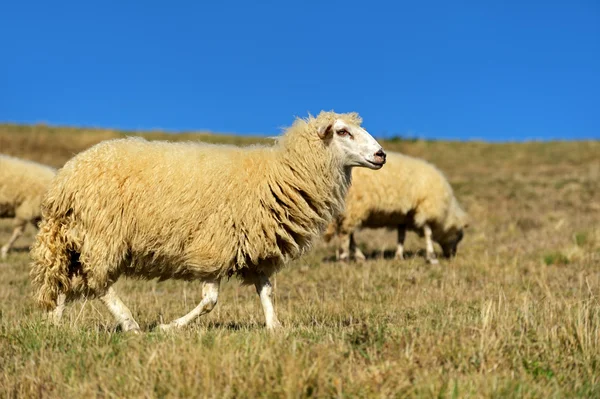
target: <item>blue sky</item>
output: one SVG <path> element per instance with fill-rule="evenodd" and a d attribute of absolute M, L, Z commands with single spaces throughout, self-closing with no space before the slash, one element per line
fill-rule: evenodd
<path fill-rule="evenodd" d="M 200 130 L 273 135 L 296 117 L 331 109 L 338 112 L 359 111 L 368 130 L 378 137 L 397 135 L 446 139 L 518 140 L 562 138 L 600 138 L 600 1 L 543 1 L 282 1 L 260 2 L 238 1 L 17 1 L 4 2 L 0 11 L 0 121 L 135 129 Z"/>

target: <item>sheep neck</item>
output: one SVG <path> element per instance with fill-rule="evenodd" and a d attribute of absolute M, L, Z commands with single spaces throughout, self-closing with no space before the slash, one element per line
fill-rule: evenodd
<path fill-rule="evenodd" d="M 281 159 L 284 167 L 289 173 L 293 180 L 292 184 L 298 189 L 308 193 L 315 193 L 312 197 L 314 208 L 317 209 L 320 217 L 329 221 L 332 217 L 336 217 L 342 210 L 345 198 L 351 179 L 351 168 L 343 166 L 340 162 L 335 159 L 329 148 L 320 140 L 296 140 L 293 145 L 283 146 Z"/>

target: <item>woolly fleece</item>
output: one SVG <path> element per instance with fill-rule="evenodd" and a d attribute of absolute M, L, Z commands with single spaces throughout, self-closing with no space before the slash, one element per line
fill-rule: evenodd
<path fill-rule="evenodd" d="M 327 229 L 324 237 L 327 242 L 336 234 L 348 235 L 360 228 L 379 228 L 384 227 L 395 228 L 403 223 L 409 229 L 421 233 L 425 223 L 431 227 L 433 240 L 444 246 L 452 245 L 467 224 L 467 216 L 458 203 L 446 178 L 435 166 L 423 160 L 398 153 L 388 152 L 386 167 L 376 173 L 362 168 L 356 168 L 352 173 L 352 185 L 347 194 L 345 211 Z"/>
<path fill-rule="evenodd" d="M 298 257 L 308 250 L 330 221 L 342 211 L 350 179 L 350 169 L 343 166 L 328 146 L 329 140 L 318 138 L 317 128 L 338 119 L 359 126 L 361 121 L 357 114 L 338 114 L 323 111 L 317 118 L 297 119 L 274 146 L 241 148 L 232 146 L 189 143 L 149 142 L 139 138 L 122 139 L 103 142 L 76 156 L 59 171 L 43 205 L 43 220 L 31 254 L 33 259 L 31 275 L 39 304 L 49 310 L 55 307 L 58 294 L 65 293 L 68 300 L 84 295 L 94 297 L 102 295 L 122 275 L 144 278 L 202 280 L 237 275 L 246 283 L 254 283 L 258 272 L 269 276 L 278 270 L 287 260 Z"/>

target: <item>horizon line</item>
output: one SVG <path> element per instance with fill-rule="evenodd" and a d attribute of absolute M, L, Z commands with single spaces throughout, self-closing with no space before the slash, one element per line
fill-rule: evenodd
<path fill-rule="evenodd" d="M 207 134 L 263 138 L 273 138 L 279 136 L 266 133 L 248 133 L 226 132 L 216 131 L 208 129 L 174 129 L 157 127 L 153 128 L 134 128 L 106 127 L 94 125 L 86 125 L 51 123 L 43 121 L 33 122 L 27 122 L 0 120 L 0 126 L 5 126 L 10 125 L 24 127 L 46 127 L 54 129 L 63 129 L 98 130 L 113 131 L 125 133 L 130 132 L 138 134 L 145 133 L 186 134 Z M 388 141 L 426 141 L 457 142 L 461 143 L 476 142 L 495 144 L 499 144 L 541 142 L 575 142 L 600 141 L 600 133 L 596 136 L 590 135 L 581 135 L 570 138 L 551 137 L 547 138 L 541 137 L 528 137 L 518 138 L 512 137 L 495 139 L 483 138 L 474 136 L 466 138 L 446 137 L 437 137 L 425 134 L 404 133 L 370 133 L 377 139 Z"/>

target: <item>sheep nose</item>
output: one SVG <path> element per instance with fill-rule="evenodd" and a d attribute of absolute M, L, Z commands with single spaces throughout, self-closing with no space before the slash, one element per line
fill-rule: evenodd
<path fill-rule="evenodd" d="M 381 162 L 384 163 L 385 163 L 386 159 L 386 153 L 384 152 L 382 148 L 380 148 L 374 155 L 376 159 L 381 159 Z"/>

